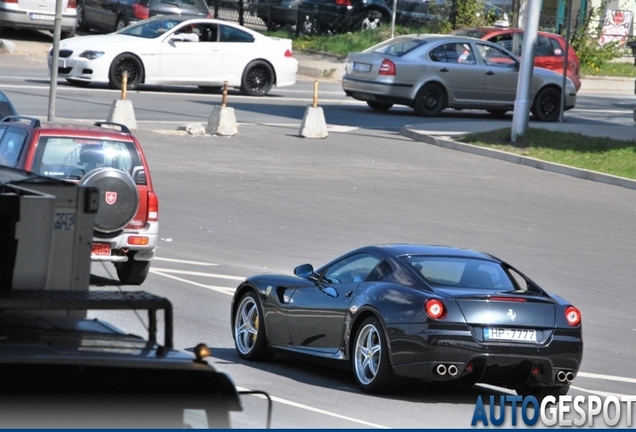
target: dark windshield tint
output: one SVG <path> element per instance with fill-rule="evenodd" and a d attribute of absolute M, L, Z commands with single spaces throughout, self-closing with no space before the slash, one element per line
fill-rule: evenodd
<path fill-rule="evenodd" d="M 486 33 L 487 32 L 476 29 L 459 29 L 454 31 L 453 30 L 452 34 L 455 35 L 467 37 L 471 37 L 479 39 L 481 39 Z"/>
<path fill-rule="evenodd" d="M 514 285 L 509 276 L 499 264 L 494 262 L 476 259 L 456 257 L 408 256 L 403 258 L 424 280 L 432 286 L 438 286 L 464 288 L 472 288 L 514 290 Z"/>

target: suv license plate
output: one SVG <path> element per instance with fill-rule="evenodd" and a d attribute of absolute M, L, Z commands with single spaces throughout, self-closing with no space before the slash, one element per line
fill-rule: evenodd
<path fill-rule="evenodd" d="M 536 334 L 536 330 L 532 329 L 519 329 L 497 328 L 484 328 L 484 339 L 488 341 L 508 341 L 531 342 L 537 342 Z"/>
<path fill-rule="evenodd" d="M 106 243 L 93 243 L 92 246 L 92 251 L 91 251 L 93 255 L 110 255 L 111 250 L 110 248 L 110 244 Z"/>

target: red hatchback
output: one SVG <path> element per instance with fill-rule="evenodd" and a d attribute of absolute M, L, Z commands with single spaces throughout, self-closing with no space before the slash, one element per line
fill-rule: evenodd
<path fill-rule="evenodd" d="M 565 55 L 565 49 L 566 41 L 561 35 L 545 32 L 538 32 L 537 41 L 535 48 L 535 58 L 534 65 L 540 67 L 554 71 L 560 74 L 563 74 Z M 477 38 L 499 44 L 518 56 L 521 56 L 523 41 L 524 30 L 518 28 L 494 27 L 481 27 L 458 29 L 452 33 L 458 35 Z M 573 82 L 577 91 L 581 88 L 580 73 L 580 61 L 575 51 L 569 45 L 568 50 L 568 62 L 567 75 Z"/>
<path fill-rule="evenodd" d="M 114 263 L 119 280 L 125 284 L 140 285 L 147 277 L 158 239 L 158 199 L 153 188 L 147 162 L 138 141 L 126 126 L 107 122 L 99 122 L 92 126 L 84 126 L 41 123 L 37 118 L 10 116 L 0 120 L 0 165 L 22 169 L 41 175 L 60 179 L 98 188 L 100 193 L 100 200 L 96 216 L 92 244 L 92 261 L 105 261 Z"/>

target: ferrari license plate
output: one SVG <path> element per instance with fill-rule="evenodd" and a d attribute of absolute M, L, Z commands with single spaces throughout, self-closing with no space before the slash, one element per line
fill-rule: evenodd
<path fill-rule="evenodd" d="M 354 62 L 353 66 L 353 70 L 357 72 L 367 73 L 370 72 L 371 68 L 371 64 L 361 63 Z"/>
<path fill-rule="evenodd" d="M 537 342 L 536 334 L 536 330 L 532 329 L 520 329 L 498 328 L 484 328 L 484 339 L 487 341 L 508 341 L 531 342 Z"/>
<path fill-rule="evenodd" d="M 110 255 L 111 250 L 110 248 L 110 244 L 106 243 L 93 243 L 92 246 L 92 254 L 95 255 Z"/>

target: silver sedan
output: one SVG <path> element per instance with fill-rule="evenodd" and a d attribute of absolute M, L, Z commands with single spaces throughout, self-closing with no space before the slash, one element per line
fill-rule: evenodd
<path fill-rule="evenodd" d="M 499 45 L 473 38 L 444 35 L 423 34 L 399 36 L 376 45 L 362 52 L 348 54 L 346 61 L 346 71 L 342 83 L 345 93 L 349 96 L 366 102 L 372 108 L 379 111 L 389 110 L 394 104 L 411 106 L 420 116 L 438 116 L 445 108 L 462 109 L 483 109 L 494 115 L 502 115 L 514 108 L 519 74 L 520 59 Z M 562 76 L 550 70 L 535 67 L 533 72 L 530 98 L 533 117 L 541 121 L 557 121 L 560 115 Z M 576 90 L 571 80 L 566 78 L 565 109 L 575 108 Z"/>

